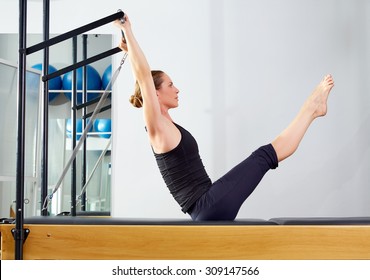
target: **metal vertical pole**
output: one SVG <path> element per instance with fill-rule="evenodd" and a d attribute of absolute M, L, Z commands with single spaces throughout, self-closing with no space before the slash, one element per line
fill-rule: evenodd
<path fill-rule="evenodd" d="M 77 91 L 77 79 L 76 70 L 73 70 L 72 89 L 71 103 L 72 107 L 71 113 L 72 131 L 72 152 L 76 146 L 76 135 L 77 137 L 76 128 L 76 119 Z M 76 194 L 77 196 L 76 187 L 76 158 L 75 158 L 72 163 L 71 172 L 71 214 L 72 216 L 76 216 Z M 77 61 L 77 36 L 73 37 L 73 63 L 75 64 Z"/>
<path fill-rule="evenodd" d="M 84 141 L 82 155 L 82 175 L 81 186 L 85 186 L 86 180 L 86 174 L 87 164 L 86 145 L 87 143 L 86 138 Z M 87 101 L 87 66 L 83 66 L 83 88 L 82 103 L 88 102 Z M 88 35 L 85 34 L 82 36 L 83 40 L 83 60 L 87 60 L 87 39 Z M 84 192 L 81 197 L 81 211 L 86 211 L 86 192 Z M 84 117 L 87 112 L 86 107 L 85 105 L 82 109 L 83 131 L 87 125 L 87 121 L 85 117 Z"/>
<path fill-rule="evenodd" d="M 25 106 L 26 84 L 26 46 L 27 24 L 27 0 L 19 0 L 19 50 L 18 73 L 18 89 L 17 112 L 18 119 L 17 120 L 17 129 L 18 133 L 17 138 L 17 153 L 16 176 L 16 223 L 14 232 L 15 244 L 15 259 L 19 260 L 23 259 L 23 249 L 24 233 L 23 229 L 24 221 L 24 195 L 25 161 L 25 116 L 26 110 Z"/>
<path fill-rule="evenodd" d="M 49 109 L 48 105 L 49 101 L 49 82 L 45 80 L 43 90 L 43 127 L 42 140 L 43 146 L 42 152 L 41 175 L 41 201 L 44 201 L 48 193 L 48 137 Z M 49 40 L 49 32 L 50 10 L 50 0 L 44 0 L 43 5 L 43 23 L 44 27 L 43 36 L 43 40 L 45 41 Z M 43 76 L 48 75 L 49 57 L 49 47 L 45 47 L 43 55 Z M 48 209 L 44 209 L 41 205 L 41 216 L 48 216 Z"/>

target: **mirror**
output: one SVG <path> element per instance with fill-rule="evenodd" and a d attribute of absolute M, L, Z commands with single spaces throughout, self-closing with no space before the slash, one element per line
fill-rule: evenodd
<path fill-rule="evenodd" d="M 111 147 L 110 143 L 111 133 L 111 100 L 109 96 L 103 106 L 107 108 L 98 114 L 85 142 L 86 152 L 84 157 L 84 149 L 80 150 L 76 158 L 76 172 L 77 212 L 92 211 L 110 213 L 111 163 Z M 48 193 L 51 193 L 72 153 L 73 148 L 72 133 L 72 106 L 71 101 L 72 73 L 68 73 L 49 81 L 49 125 L 48 132 L 49 136 L 48 181 Z M 26 130 L 30 141 L 25 148 L 32 158 L 27 163 L 27 176 L 32 178 L 31 183 L 32 187 L 25 186 L 33 191 L 26 192 L 26 200 L 29 201 L 30 209 L 26 211 L 25 216 L 39 215 L 42 206 L 40 193 L 41 185 L 41 128 L 40 123 L 42 116 L 41 98 L 43 85 L 40 79 L 42 69 L 43 51 L 27 56 L 27 68 L 30 69 L 27 81 L 27 86 L 33 88 L 32 95 L 27 91 L 27 114 L 34 114 L 27 118 Z M 18 34 L 0 34 L 0 39 L 2 43 L 0 47 L 0 57 L 11 62 L 12 66 L 1 64 L 1 78 L 4 82 L 1 91 L 1 99 L 3 105 L 11 102 L 11 106 L 6 106 L 7 110 L 2 110 L 1 114 L 3 119 L 16 121 L 17 73 L 16 65 L 18 58 Z M 6 121 L 1 123 L 1 130 L 7 132 L 1 135 L 2 139 L 0 146 L 1 158 L 8 160 L 2 162 L 0 168 L 0 186 L 2 197 L 7 197 L 8 203 L 2 203 L 1 217 L 9 217 L 9 208 L 15 198 L 15 171 L 17 126 Z M 87 102 L 101 96 L 110 80 L 112 68 L 110 56 L 87 66 Z M 77 61 L 83 60 L 83 36 L 86 36 L 86 42 L 87 58 L 112 48 L 112 35 L 89 34 L 77 36 Z M 60 188 L 55 194 L 48 210 L 51 215 L 57 215 L 61 213 L 69 213 L 71 208 L 71 196 L 72 174 L 69 168 Z M 68 40 L 57 45 L 50 47 L 49 68 L 50 73 L 72 64 L 72 40 Z M 92 113 L 97 103 L 76 110 L 76 142 L 80 139 L 84 123 L 84 116 Z M 81 68 L 76 71 L 77 75 L 77 105 L 82 103 L 83 72 Z M 31 46 L 42 41 L 42 34 L 27 34 L 27 46 Z M 86 197 L 81 201 L 80 195 L 82 190 L 86 190 Z"/>

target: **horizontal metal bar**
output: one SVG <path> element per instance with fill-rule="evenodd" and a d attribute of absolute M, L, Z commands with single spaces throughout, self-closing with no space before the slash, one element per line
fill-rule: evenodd
<path fill-rule="evenodd" d="M 122 18 L 125 14 L 121 11 L 101 19 L 93 22 L 60 35 L 43 42 L 37 44 L 27 48 L 26 51 L 26 55 L 31 54 L 38 51 L 56 44 L 69 39 L 73 37 L 101 26 L 114 21 L 114 20 Z"/>
<path fill-rule="evenodd" d="M 98 103 L 100 99 L 100 97 L 96 97 L 98 98 L 95 98 L 91 100 L 81 104 L 75 106 L 74 109 L 79 110 L 83 108 L 85 108 L 91 105 Z M 112 96 L 111 95 L 111 93 L 109 93 L 108 97 Z M 103 93 L 106 91 L 102 91 Z"/>
<path fill-rule="evenodd" d="M 99 113 L 109 110 L 110 108 L 111 110 L 111 105 L 108 105 L 103 107 L 98 111 L 96 112 Z M 94 113 L 90 113 L 86 114 L 86 115 L 82 117 L 83 119 L 91 117 L 93 114 Z"/>
<path fill-rule="evenodd" d="M 59 93 L 72 92 L 72 90 L 63 89 L 60 89 L 56 90 L 50 90 L 47 92 L 52 93 Z M 101 90 L 103 89 L 99 90 L 86 90 L 87 93 L 101 93 L 101 94 L 105 92 L 105 90 Z M 77 93 L 82 93 L 84 92 L 81 88 L 80 90 L 76 90 Z M 111 92 L 111 90 L 108 90 L 108 92 Z"/>
<path fill-rule="evenodd" d="M 42 81 L 44 82 L 52 79 L 79 68 L 97 61 L 99 60 L 115 54 L 122 51 L 120 48 L 117 47 L 87 59 L 71 65 L 54 72 L 42 77 Z"/>

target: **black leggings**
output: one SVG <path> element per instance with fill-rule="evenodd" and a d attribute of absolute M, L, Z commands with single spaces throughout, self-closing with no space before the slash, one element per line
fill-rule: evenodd
<path fill-rule="evenodd" d="M 234 220 L 241 206 L 254 190 L 268 170 L 275 169 L 278 165 L 278 161 L 276 153 L 272 145 L 268 144 L 259 148 L 247 158 L 232 169 L 218 180 L 214 182 L 208 191 L 193 205 L 189 211 L 191 218 L 195 221 L 220 220 Z"/>

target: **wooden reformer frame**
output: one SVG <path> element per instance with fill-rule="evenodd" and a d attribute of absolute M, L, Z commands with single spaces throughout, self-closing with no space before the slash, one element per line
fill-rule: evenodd
<path fill-rule="evenodd" d="M 193 260 L 223 260 L 241 259 L 276 260 L 338 260 L 343 259 L 350 260 L 370 259 L 370 224 L 352 225 L 309 225 L 246 224 L 240 222 L 205 224 L 196 224 L 191 222 L 187 224 L 142 224 L 138 223 L 130 224 L 95 224 L 91 223 L 85 224 L 25 224 L 25 228 L 30 232 L 24 244 L 24 259 L 51 259 L 68 260 L 72 259 L 95 260 L 138 260 L 142 259 Z M 14 238 L 12 234 L 13 224 L 0 224 L 1 238 L 2 260 L 14 259 Z"/>

